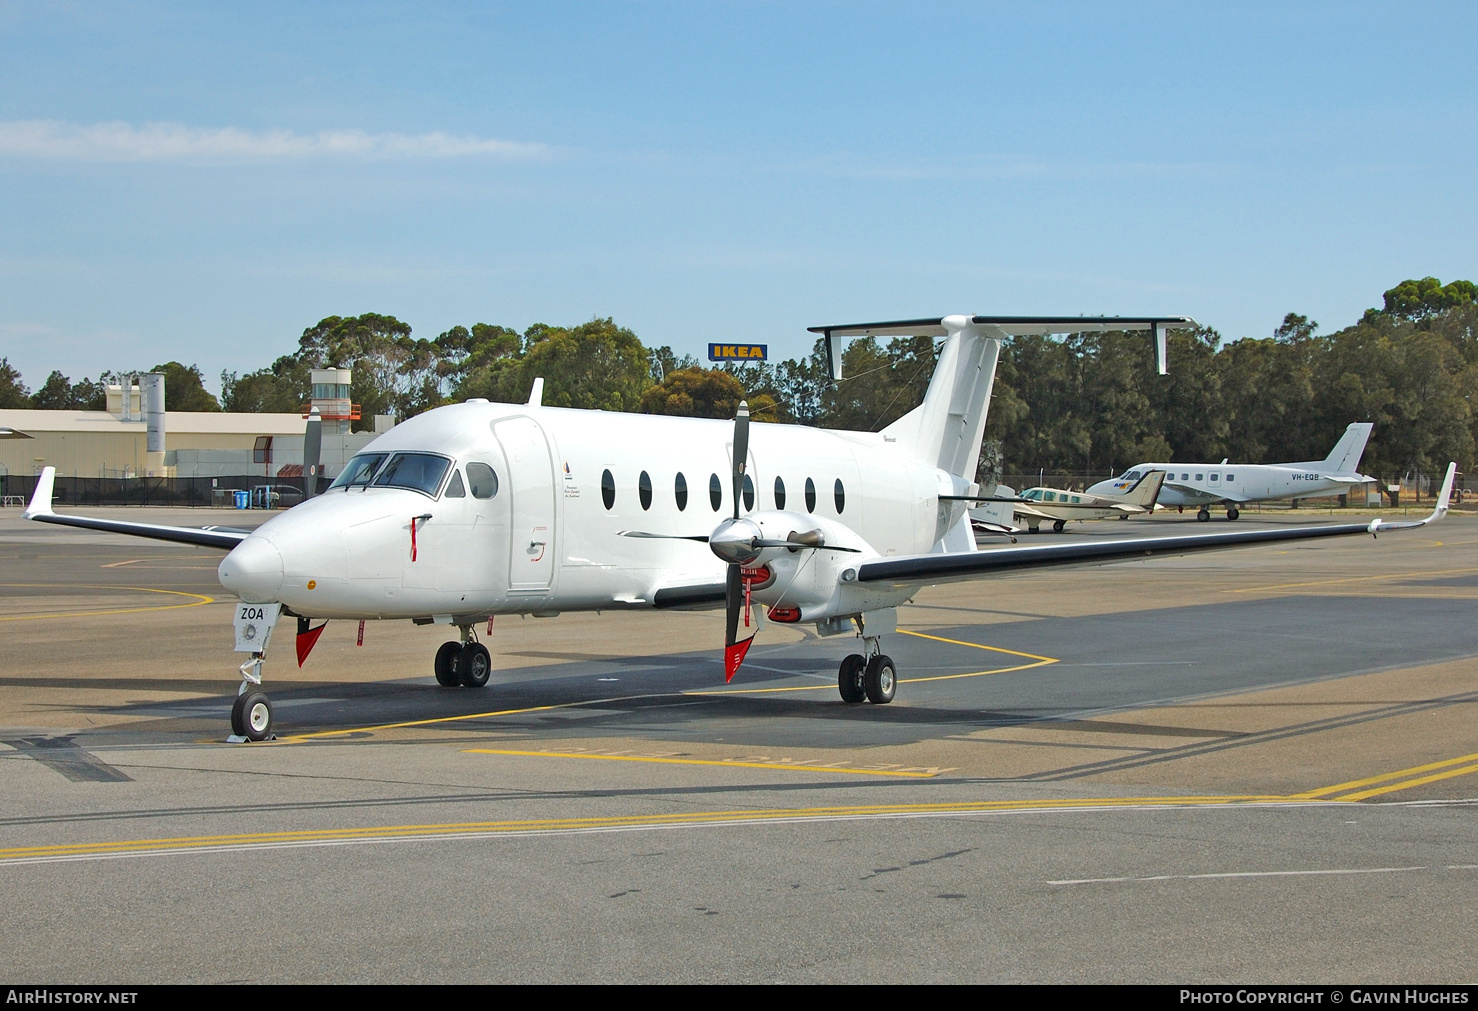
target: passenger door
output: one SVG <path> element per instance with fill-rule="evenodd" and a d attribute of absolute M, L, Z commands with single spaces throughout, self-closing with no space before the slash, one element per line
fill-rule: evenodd
<path fill-rule="evenodd" d="M 494 431 L 507 462 L 511 513 L 510 530 L 509 589 L 511 593 L 535 593 L 548 590 L 552 581 L 556 553 L 555 536 L 555 490 L 553 468 L 548 442 L 540 426 L 529 417 L 517 417 L 495 422 Z"/>

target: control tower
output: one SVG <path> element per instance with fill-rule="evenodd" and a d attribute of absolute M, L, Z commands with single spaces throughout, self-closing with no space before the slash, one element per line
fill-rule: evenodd
<path fill-rule="evenodd" d="M 361 418 L 360 405 L 351 403 L 352 370 L 344 368 L 312 369 L 311 374 L 312 393 L 309 408 L 317 408 L 323 422 L 325 434 L 332 433 L 347 434 L 353 421 Z"/>

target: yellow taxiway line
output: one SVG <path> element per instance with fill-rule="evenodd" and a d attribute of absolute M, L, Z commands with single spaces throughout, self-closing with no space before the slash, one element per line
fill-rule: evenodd
<path fill-rule="evenodd" d="M 793 763 L 769 763 L 732 760 L 703 760 L 650 756 L 612 755 L 572 752 L 493 749 L 465 749 L 463 753 L 531 757 L 581 759 L 679 765 L 723 767 L 791 771 L 834 773 L 923 779 L 934 778 L 938 771 L 914 771 L 849 768 L 832 765 L 805 765 Z"/>
<path fill-rule="evenodd" d="M 898 633 L 950 644 L 1027 658 L 1035 662 L 1011 666 L 957 674 L 897 679 L 899 684 L 906 684 L 986 676 L 1036 668 L 1061 662 L 1059 658 L 1053 658 L 997 647 L 957 640 L 899 628 Z M 698 690 L 684 691 L 684 695 L 718 695 L 759 694 L 808 691 L 835 690 L 835 685 L 829 681 L 822 684 L 782 687 Z"/>
<path fill-rule="evenodd" d="M 1294 795 L 1298 799 L 1327 799 L 1345 801 L 1357 801 L 1459 776 L 1478 772 L 1478 752 L 1460 757 L 1337 784 Z"/>
<path fill-rule="evenodd" d="M 172 595 L 196 599 L 183 603 L 128 608 L 25 615 L 2 616 L 0 621 L 11 621 L 72 618 L 123 614 L 186 608 L 215 603 L 215 598 L 206 595 L 173 590 L 126 586 L 115 586 L 84 584 L 26 584 L 4 583 L 0 586 L 19 588 L 76 589 L 95 589 Z"/>
<path fill-rule="evenodd" d="M 1288 804 L 1287 797 L 1251 796 L 1134 797 L 868 805 L 800 808 L 742 809 L 675 813 L 401 825 L 332 829 L 317 829 L 43 845 L 0 849 L 0 866 L 19 864 L 122 857 L 170 855 L 193 852 L 230 851 L 508 835 L 575 834 L 608 831 L 848 820 L 929 817 L 958 817 L 1004 813 Z"/>

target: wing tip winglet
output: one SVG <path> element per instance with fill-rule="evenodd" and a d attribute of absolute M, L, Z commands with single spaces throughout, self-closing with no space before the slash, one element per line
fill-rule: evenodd
<path fill-rule="evenodd" d="M 38 478 L 37 484 L 30 502 L 22 514 L 22 519 L 34 519 L 38 517 L 53 514 L 52 501 L 54 493 L 55 468 L 51 466 L 45 466 L 42 470 Z"/>
<path fill-rule="evenodd" d="M 1457 463 L 1453 461 L 1449 465 L 1432 513 L 1422 522 L 1427 523 L 1435 522 L 1446 516 L 1449 509 L 1450 500 L 1455 480 Z"/>

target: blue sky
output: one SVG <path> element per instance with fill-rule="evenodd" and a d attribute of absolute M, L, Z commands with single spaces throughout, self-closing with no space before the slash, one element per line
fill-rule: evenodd
<path fill-rule="evenodd" d="M 1349 323 L 1403 277 L 1475 278 L 1475 6 L 1458 4 L 898 4 L 786 3 L 404 4 L 0 4 L 0 349 L 34 387 L 55 367 L 74 377 L 177 359 L 206 372 L 253 369 L 294 348 L 301 329 L 330 314 L 393 313 L 429 338 L 458 323 L 569 324 L 611 315 L 651 344 L 699 354 L 707 340 L 763 340 L 784 357 L 809 350 L 808 325 L 961 312 L 1191 314 L 1231 338 L 1268 335 L 1287 311 L 1306 312 L 1330 330 Z"/>

